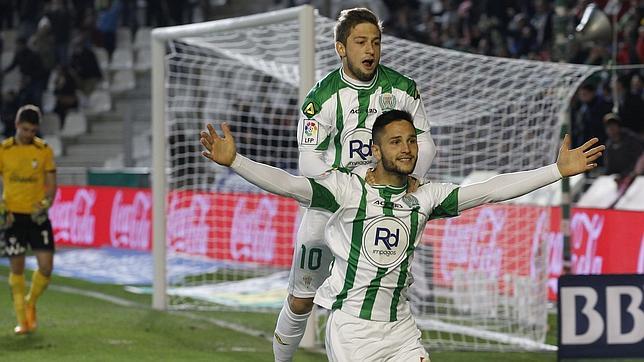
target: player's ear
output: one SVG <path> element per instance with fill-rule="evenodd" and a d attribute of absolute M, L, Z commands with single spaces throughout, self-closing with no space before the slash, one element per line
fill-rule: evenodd
<path fill-rule="evenodd" d="M 337 54 L 342 58 L 344 58 L 346 55 L 346 49 L 343 43 L 339 41 L 336 41 L 335 46 Z"/>
<path fill-rule="evenodd" d="M 371 147 L 373 157 L 378 163 L 382 158 L 382 154 L 379 145 L 378 145 L 375 143 L 373 143 Z"/>

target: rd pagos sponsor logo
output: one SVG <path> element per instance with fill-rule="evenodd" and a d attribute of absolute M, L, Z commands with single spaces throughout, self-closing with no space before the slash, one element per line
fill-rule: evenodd
<path fill-rule="evenodd" d="M 364 128 L 359 128 L 349 132 L 344 136 L 342 141 L 343 145 L 342 158 L 341 162 L 343 166 L 351 169 L 361 165 L 367 165 L 372 163 L 372 156 L 371 145 L 372 147 L 371 130 Z"/>
<path fill-rule="evenodd" d="M 387 268 L 395 266 L 404 259 L 409 242 L 409 232 L 407 227 L 401 220 L 388 216 L 382 216 L 372 221 L 365 229 L 362 242 L 363 252 L 369 262 L 378 267 Z"/>

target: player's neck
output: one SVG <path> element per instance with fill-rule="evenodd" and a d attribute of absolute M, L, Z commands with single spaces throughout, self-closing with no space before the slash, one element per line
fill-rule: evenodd
<path fill-rule="evenodd" d="M 388 171 L 380 164 L 378 164 L 373 171 L 374 180 L 375 184 L 380 185 L 387 185 L 396 187 L 400 187 L 405 186 L 408 176 L 402 174 Z"/>
<path fill-rule="evenodd" d="M 18 137 L 17 134 L 14 138 L 15 143 L 18 145 L 28 145 L 34 142 L 32 138 L 29 142 L 27 142 L 20 137 Z"/>
<path fill-rule="evenodd" d="M 349 71 L 348 70 L 344 64 L 343 63 L 341 70 L 342 74 L 342 78 L 347 82 L 355 86 L 361 87 L 365 87 L 369 86 L 373 84 L 375 77 L 375 73 L 374 76 L 368 81 L 363 81 L 356 78 L 354 74 Z"/>

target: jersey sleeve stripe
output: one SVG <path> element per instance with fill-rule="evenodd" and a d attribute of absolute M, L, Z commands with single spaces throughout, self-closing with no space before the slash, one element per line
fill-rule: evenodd
<path fill-rule="evenodd" d="M 336 94 L 336 134 L 334 138 L 335 154 L 335 158 L 333 163 L 333 167 L 339 167 L 341 164 L 341 154 L 342 150 L 341 137 L 344 126 L 343 112 L 341 100 L 339 91 Z"/>
<path fill-rule="evenodd" d="M 360 202 L 352 227 L 351 244 L 347 266 L 346 275 L 342 291 L 336 296 L 336 300 L 332 306 L 333 310 L 339 309 L 343 306 L 343 301 L 347 298 L 348 292 L 353 286 L 355 280 L 357 267 L 361 248 L 363 226 L 366 214 L 366 206 L 367 194 L 364 182 L 361 178 L 357 178 L 361 181 L 362 191 Z"/>
<path fill-rule="evenodd" d="M 326 151 L 328 148 L 330 141 L 331 138 L 330 135 L 327 135 L 327 136 L 316 148 L 317 151 Z"/>
<path fill-rule="evenodd" d="M 314 180 L 315 179 L 308 178 L 312 188 L 312 194 L 310 208 L 317 208 L 326 210 L 330 212 L 334 212 L 339 209 L 339 205 L 336 200 L 334 195 L 325 187 Z"/>
<path fill-rule="evenodd" d="M 451 217 L 458 216 L 458 192 L 459 188 L 456 188 L 435 208 L 429 216 L 429 220 L 441 218 Z"/>

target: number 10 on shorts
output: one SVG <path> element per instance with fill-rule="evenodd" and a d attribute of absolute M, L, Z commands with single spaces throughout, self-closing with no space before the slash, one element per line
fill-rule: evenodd
<path fill-rule="evenodd" d="M 308 252 L 308 259 L 307 256 L 307 248 L 303 244 L 301 249 L 300 268 L 302 269 L 317 270 L 321 264 L 322 251 L 320 248 L 312 247 Z"/>

